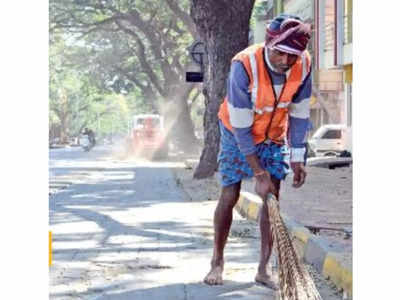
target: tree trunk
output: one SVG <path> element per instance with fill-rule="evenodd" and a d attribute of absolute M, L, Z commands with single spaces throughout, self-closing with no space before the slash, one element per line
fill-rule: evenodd
<path fill-rule="evenodd" d="M 233 0 L 229 1 L 219 0 L 191 0 L 191 15 L 196 25 L 198 31 L 206 46 L 207 54 L 205 65 L 204 83 L 203 92 L 205 99 L 204 132 L 204 146 L 199 163 L 194 173 L 194 178 L 199 179 L 209 177 L 213 175 L 217 168 L 217 156 L 219 148 L 219 140 L 220 138 L 217 114 L 221 103 L 226 92 L 226 79 L 229 72 L 230 62 L 234 55 L 248 46 L 249 24 L 252 9 L 254 4 L 254 0 Z"/>
<path fill-rule="evenodd" d="M 63 115 L 60 119 L 61 130 L 60 133 L 60 143 L 63 144 L 67 144 L 68 142 L 68 115 L 64 114 Z"/>
<path fill-rule="evenodd" d="M 179 102 L 179 108 L 175 122 L 173 128 L 176 133 L 175 138 L 176 143 L 179 149 L 183 150 L 185 152 L 192 153 L 196 151 L 199 145 L 194 133 L 194 127 L 193 122 L 191 118 L 187 98 L 180 98 L 178 104 Z"/>
<path fill-rule="evenodd" d="M 169 138 L 180 150 L 187 152 L 194 152 L 198 143 L 194 133 L 194 126 L 190 115 L 190 111 L 188 103 L 189 95 L 193 87 L 180 82 L 177 84 L 171 83 L 169 90 L 169 95 L 162 108 L 162 114 L 164 115 Z"/>

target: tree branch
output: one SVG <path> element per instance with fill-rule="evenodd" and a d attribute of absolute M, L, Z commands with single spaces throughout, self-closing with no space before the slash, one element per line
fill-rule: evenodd
<path fill-rule="evenodd" d="M 144 72 L 148 75 L 151 81 L 154 85 L 159 93 L 163 96 L 165 97 L 165 93 L 160 84 L 156 74 L 155 73 L 147 61 L 146 56 L 147 58 L 145 51 L 145 47 L 143 43 L 137 33 L 130 29 L 122 25 L 122 23 L 117 20 L 116 23 L 120 29 L 129 34 L 134 38 L 137 43 L 139 49 L 136 53 L 139 59 L 141 66 L 142 67 Z"/>
<path fill-rule="evenodd" d="M 60 28 L 83 28 L 101 26 L 112 23 L 117 19 L 121 17 L 116 15 L 112 16 L 100 21 L 96 22 L 89 23 L 85 22 L 77 17 L 76 17 L 74 13 L 70 11 L 67 11 L 71 18 L 58 19 L 59 20 L 56 19 L 51 22 L 57 24 L 53 26 L 53 27 L 49 29 L 52 30 Z M 72 24 L 70 22 L 66 22 L 64 21 L 69 21 L 72 19 L 76 22 Z"/>
<path fill-rule="evenodd" d="M 183 22 L 195 40 L 198 36 L 197 31 L 194 23 L 191 18 L 189 14 L 182 10 L 179 6 L 175 1 L 176 0 L 166 0 L 166 2 L 171 10 L 172 10 L 179 19 Z"/>
<path fill-rule="evenodd" d="M 157 98 L 156 94 L 152 88 L 151 85 L 145 85 L 140 82 L 135 76 L 124 69 L 119 67 L 115 68 L 130 80 L 130 81 L 134 82 L 137 87 L 142 91 L 143 96 L 147 98 L 147 101 L 151 103 L 152 107 L 156 107 L 155 99 Z"/>
<path fill-rule="evenodd" d="M 191 100 L 190 104 L 189 105 L 189 109 L 191 109 L 193 105 L 198 98 L 201 94 L 202 93 L 200 89 L 197 88 L 196 94 L 195 94 Z"/>
<path fill-rule="evenodd" d="M 78 112 L 80 112 L 86 110 L 89 106 L 89 104 L 87 104 L 83 105 L 80 109 L 79 107 Z"/>
<path fill-rule="evenodd" d="M 135 83 L 136 86 L 143 91 L 149 88 L 149 86 L 147 85 L 142 84 L 135 76 L 127 71 L 127 70 L 117 66 L 115 69 L 126 77 L 126 78 Z"/>
<path fill-rule="evenodd" d="M 168 63 L 167 59 L 163 57 L 160 46 L 162 44 L 162 40 L 156 35 L 157 30 L 147 22 L 142 19 L 140 13 L 135 9 L 130 11 L 129 15 L 128 20 L 130 24 L 142 31 L 149 41 L 151 45 L 150 49 L 155 57 L 159 62 L 164 76 L 166 83 L 171 77 L 175 79 L 176 75 L 174 71 Z"/>

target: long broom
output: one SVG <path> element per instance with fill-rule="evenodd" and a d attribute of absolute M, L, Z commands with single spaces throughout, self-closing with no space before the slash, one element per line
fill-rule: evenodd
<path fill-rule="evenodd" d="M 279 285 L 279 298 L 282 300 L 322 300 L 322 299 L 309 273 L 299 259 L 296 253 L 287 229 L 279 212 L 279 205 L 275 196 L 270 193 L 267 197 L 268 214 L 271 227 L 274 244 L 278 259 Z"/>

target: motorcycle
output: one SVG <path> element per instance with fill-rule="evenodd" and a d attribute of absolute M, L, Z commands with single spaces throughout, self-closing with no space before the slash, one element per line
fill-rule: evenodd
<path fill-rule="evenodd" d="M 91 150 L 92 147 L 93 149 L 93 145 L 89 138 L 89 136 L 85 134 L 80 137 L 80 144 L 84 151 L 87 152 Z"/>

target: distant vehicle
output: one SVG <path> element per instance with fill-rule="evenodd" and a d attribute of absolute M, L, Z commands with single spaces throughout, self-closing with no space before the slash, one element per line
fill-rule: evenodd
<path fill-rule="evenodd" d="M 352 148 L 352 144 L 351 127 L 348 127 L 344 124 L 328 124 L 320 127 L 308 141 L 309 151 L 317 156 L 351 156 Z"/>
<path fill-rule="evenodd" d="M 130 153 L 140 156 L 147 156 L 159 158 L 166 158 L 169 153 L 169 144 L 167 138 L 167 133 L 164 126 L 164 121 L 163 117 L 157 114 L 141 114 L 133 116 L 132 127 L 128 141 L 128 148 Z"/>
<path fill-rule="evenodd" d="M 79 143 L 83 150 L 86 152 L 90 151 L 93 146 L 94 146 L 90 140 L 88 135 L 83 133 L 79 139 Z"/>

